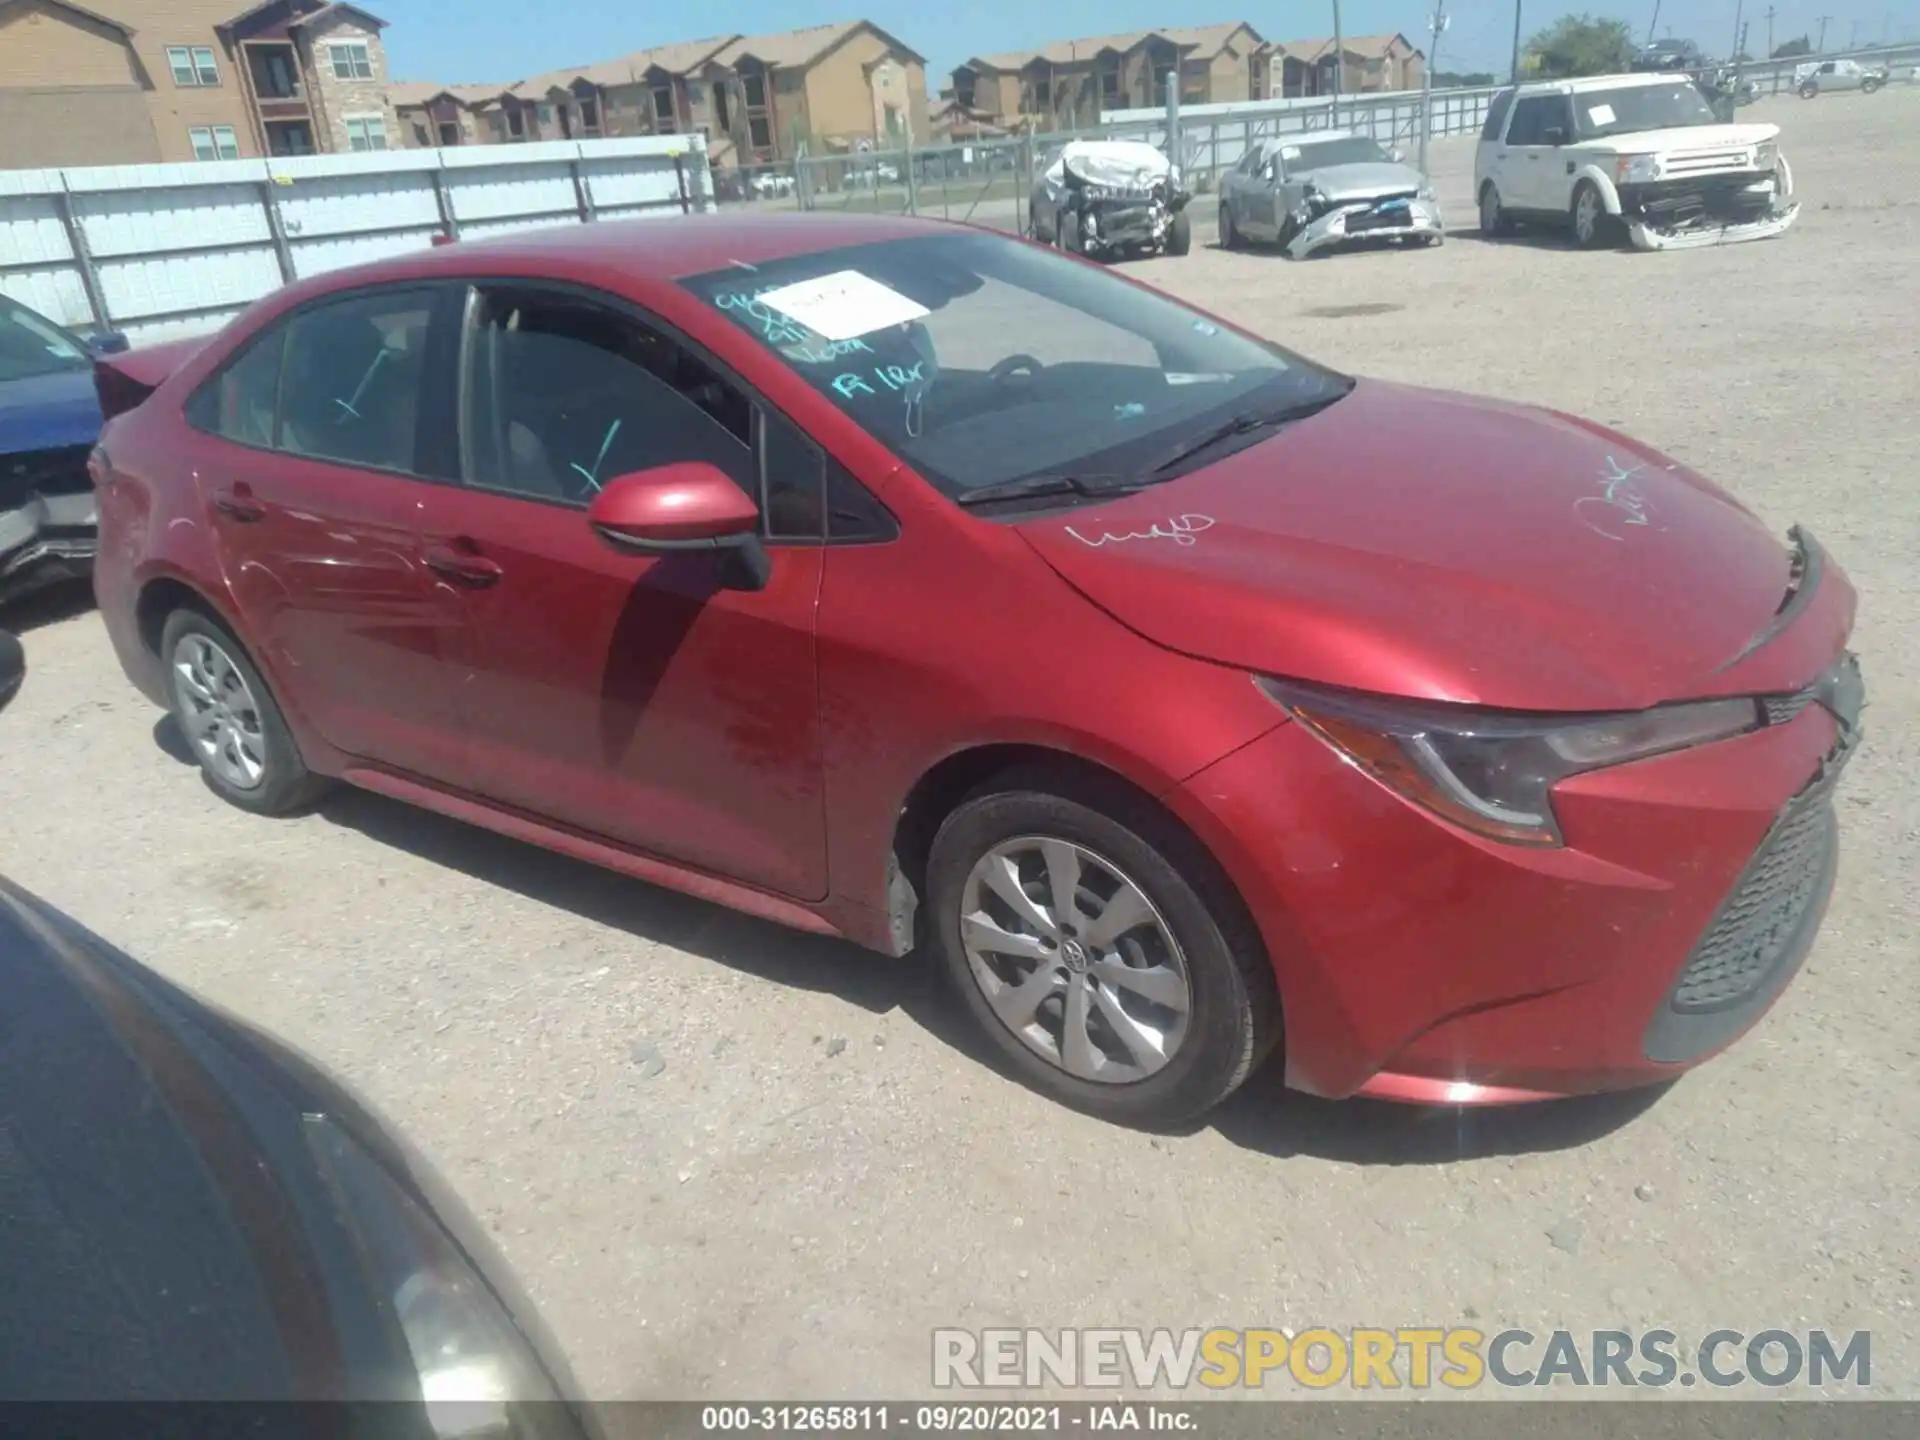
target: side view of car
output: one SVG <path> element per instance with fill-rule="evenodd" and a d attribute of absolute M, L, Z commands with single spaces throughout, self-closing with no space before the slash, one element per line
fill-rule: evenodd
<path fill-rule="evenodd" d="M 1347 132 L 1314 132 L 1258 142 L 1220 182 L 1219 231 L 1222 246 L 1231 250 L 1250 240 L 1278 244 L 1290 258 L 1300 258 L 1358 241 L 1413 241 L 1432 246 L 1444 242 L 1444 230 L 1434 187 L 1424 175 L 1370 137 Z"/>
<path fill-rule="evenodd" d="M 1783 541 L 1702 476 L 1606 426 L 1519 405 L 1345 376 L 1081 257 L 989 230 L 898 217 L 753 214 L 582 226 L 446 246 L 305 280 L 260 302 L 207 345 L 102 362 L 100 615 L 128 678 L 172 714 L 213 790 L 246 811 L 285 813 L 343 781 L 891 957 L 925 949 L 1009 1070 L 1048 1094 L 1119 1123 L 1166 1124 L 1206 1112 L 1276 1052 L 1293 1087 L 1434 1103 L 1507 1103 L 1667 1080 L 1733 1042 L 1790 984 L 1821 922 L 1838 852 L 1832 790 L 1858 741 L 1862 680 L 1847 647 L 1856 600 L 1842 570 L 1802 531 Z"/>
<path fill-rule="evenodd" d="M 125 351 L 126 337 L 111 333 L 86 339 L 0 293 L 0 603 L 47 584 L 88 574 L 95 547 L 94 499 L 85 461 L 102 423 L 91 370 L 95 357 Z"/>
<path fill-rule="evenodd" d="M 1617 245 L 1623 234 L 1640 250 L 1680 249 L 1771 238 L 1787 230 L 1799 215 L 1790 166 L 1779 150 L 1777 124 L 1722 122 L 1694 82 L 1682 76 L 1639 74 L 1529 83 L 1495 95 L 1476 150 L 1475 181 L 1482 234 L 1499 237 L 1521 224 L 1565 228 L 1583 249 Z"/>
<path fill-rule="evenodd" d="M 1866 65 L 1854 59 L 1834 59 L 1802 66 L 1796 73 L 1796 92 L 1801 99 L 1813 99 L 1820 94 L 1856 90 L 1870 95 L 1882 88 L 1888 81 L 1889 73 L 1886 67 Z"/>

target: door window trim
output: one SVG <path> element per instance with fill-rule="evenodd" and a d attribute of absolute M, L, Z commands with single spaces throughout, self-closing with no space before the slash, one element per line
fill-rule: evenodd
<path fill-rule="evenodd" d="M 761 538 L 767 546 L 794 547 L 890 543 L 901 533 L 897 517 L 881 498 L 849 471 L 847 477 L 864 490 L 878 512 L 889 518 L 883 535 L 832 540 L 827 467 L 840 464 L 812 433 L 714 352 L 679 327 L 632 299 L 588 284 L 549 277 L 469 274 L 449 277 L 443 282 L 465 287 L 458 317 L 459 332 L 453 374 L 456 435 L 452 445 L 458 460 L 456 484 L 471 492 L 556 507 L 583 514 L 586 507 L 577 501 L 483 487 L 470 482 L 467 463 L 472 453 L 472 424 L 466 380 L 471 362 L 476 313 L 485 289 L 511 288 L 597 304 L 687 350 L 745 398 L 752 412 L 749 464 L 757 480 Z M 775 416 L 797 434 L 821 460 L 821 534 L 811 537 L 771 535 L 765 472 L 764 416 Z"/>

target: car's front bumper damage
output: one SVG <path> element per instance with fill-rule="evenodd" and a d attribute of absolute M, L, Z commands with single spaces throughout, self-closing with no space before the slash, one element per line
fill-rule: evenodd
<path fill-rule="evenodd" d="M 1284 249 L 1289 258 L 1304 259 L 1319 251 L 1365 241 L 1419 239 L 1426 243 L 1437 243 L 1444 235 L 1438 202 L 1416 196 L 1380 198 L 1341 202 L 1301 225 Z"/>
<path fill-rule="evenodd" d="M 0 605 L 26 593 L 63 580 L 84 578 L 90 575 L 97 548 L 97 520 L 94 494 L 90 490 L 81 494 L 28 495 L 24 503 L 0 512 Z"/>
<path fill-rule="evenodd" d="M 1633 247 L 1644 252 L 1704 248 L 1770 238 L 1785 232 L 1796 220 L 1801 206 L 1792 194 L 1791 173 L 1783 159 L 1775 172 L 1757 176 L 1751 172 L 1692 180 L 1673 180 L 1620 188 L 1621 215 Z"/>

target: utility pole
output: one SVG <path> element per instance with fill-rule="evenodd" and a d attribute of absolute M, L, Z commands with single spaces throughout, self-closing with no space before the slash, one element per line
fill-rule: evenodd
<path fill-rule="evenodd" d="M 1450 22 L 1444 11 L 1445 0 L 1437 0 L 1436 9 L 1430 20 L 1430 42 L 1422 79 L 1422 106 L 1419 167 L 1423 175 L 1428 175 L 1428 150 L 1431 126 L 1431 85 L 1436 61 L 1439 38 Z"/>
<path fill-rule="evenodd" d="M 1774 31 L 1773 24 L 1776 11 L 1774 6 L 1770 4 L 1765 13 L 1765 18 L 1767 22 L 1766 42 L 1767 46 L 1766 58 L 1770 60 L 1773 58 L 1774 46 Z"/>
<path fill-rule="evenodd" d="M 1816 53 L 1824 53 L 1824 40 L 1828 23 L 1832 17 L 1824 15 L 1818 18 L 1819 32 L 1815 49 Z"/>
<path fill-rule="evenodd" d="M 1857 49 L 1857 38 L 1859 26 L 1857 19 L 1852 22 L 1847 50 L 1851 51 Z"/>
<path fill-rule="evenodd" d="M 1649 25 L 1646 44 L 1651 45 L 1654 39 L 1661 7 L 1660 0 L 1656 0 Z"/>
<path fill-rule="evenodd" d="M 1522 11 L 1522 0 L 1515 0 L 1515 9 L 1512 54 L 1512 83 L 1518 84 L 1520 79 Z"/>
<path fill-rule="evenodd" d="M 1340 0 L 1333 0 L 1334 46 L 1334 73 L 1331 128 L 1338 129 L 1340 121 L 1340 102 L 1343 90 L 1344 50 L 1341 20 Z"/>
<path fill-rule="evenodd" d="M 1743 0 L 1737 0 L 1734 25 L 1733 48 L 1733 55 L 1737 57 L 1742 47 L 1743 26 L 1742 21 Z"/>

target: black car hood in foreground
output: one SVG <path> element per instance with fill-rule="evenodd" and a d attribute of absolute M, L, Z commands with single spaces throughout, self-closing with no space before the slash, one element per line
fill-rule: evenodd
<path fill-rule="evenodd" d="M 367 1266 L 342 1191 L 326 1182 L 307 1135 L 321 1116 L 441 1227 L 516 1323 L 561 1395 L 578 1395 L 561 1360 L 484 1236 L 421 1160 L 310 1060 L 187 995 L 46 905 L 0 878 L 0 1293 L 0 1400 L 419 1400 L 419 1379 L 388 1295 Z M 550 1435 L 573 1407 L 546 1405 L 538 1430 Z M 420 1435 L 431 1435 L 425 1407 L 418 1407 Z"/>

